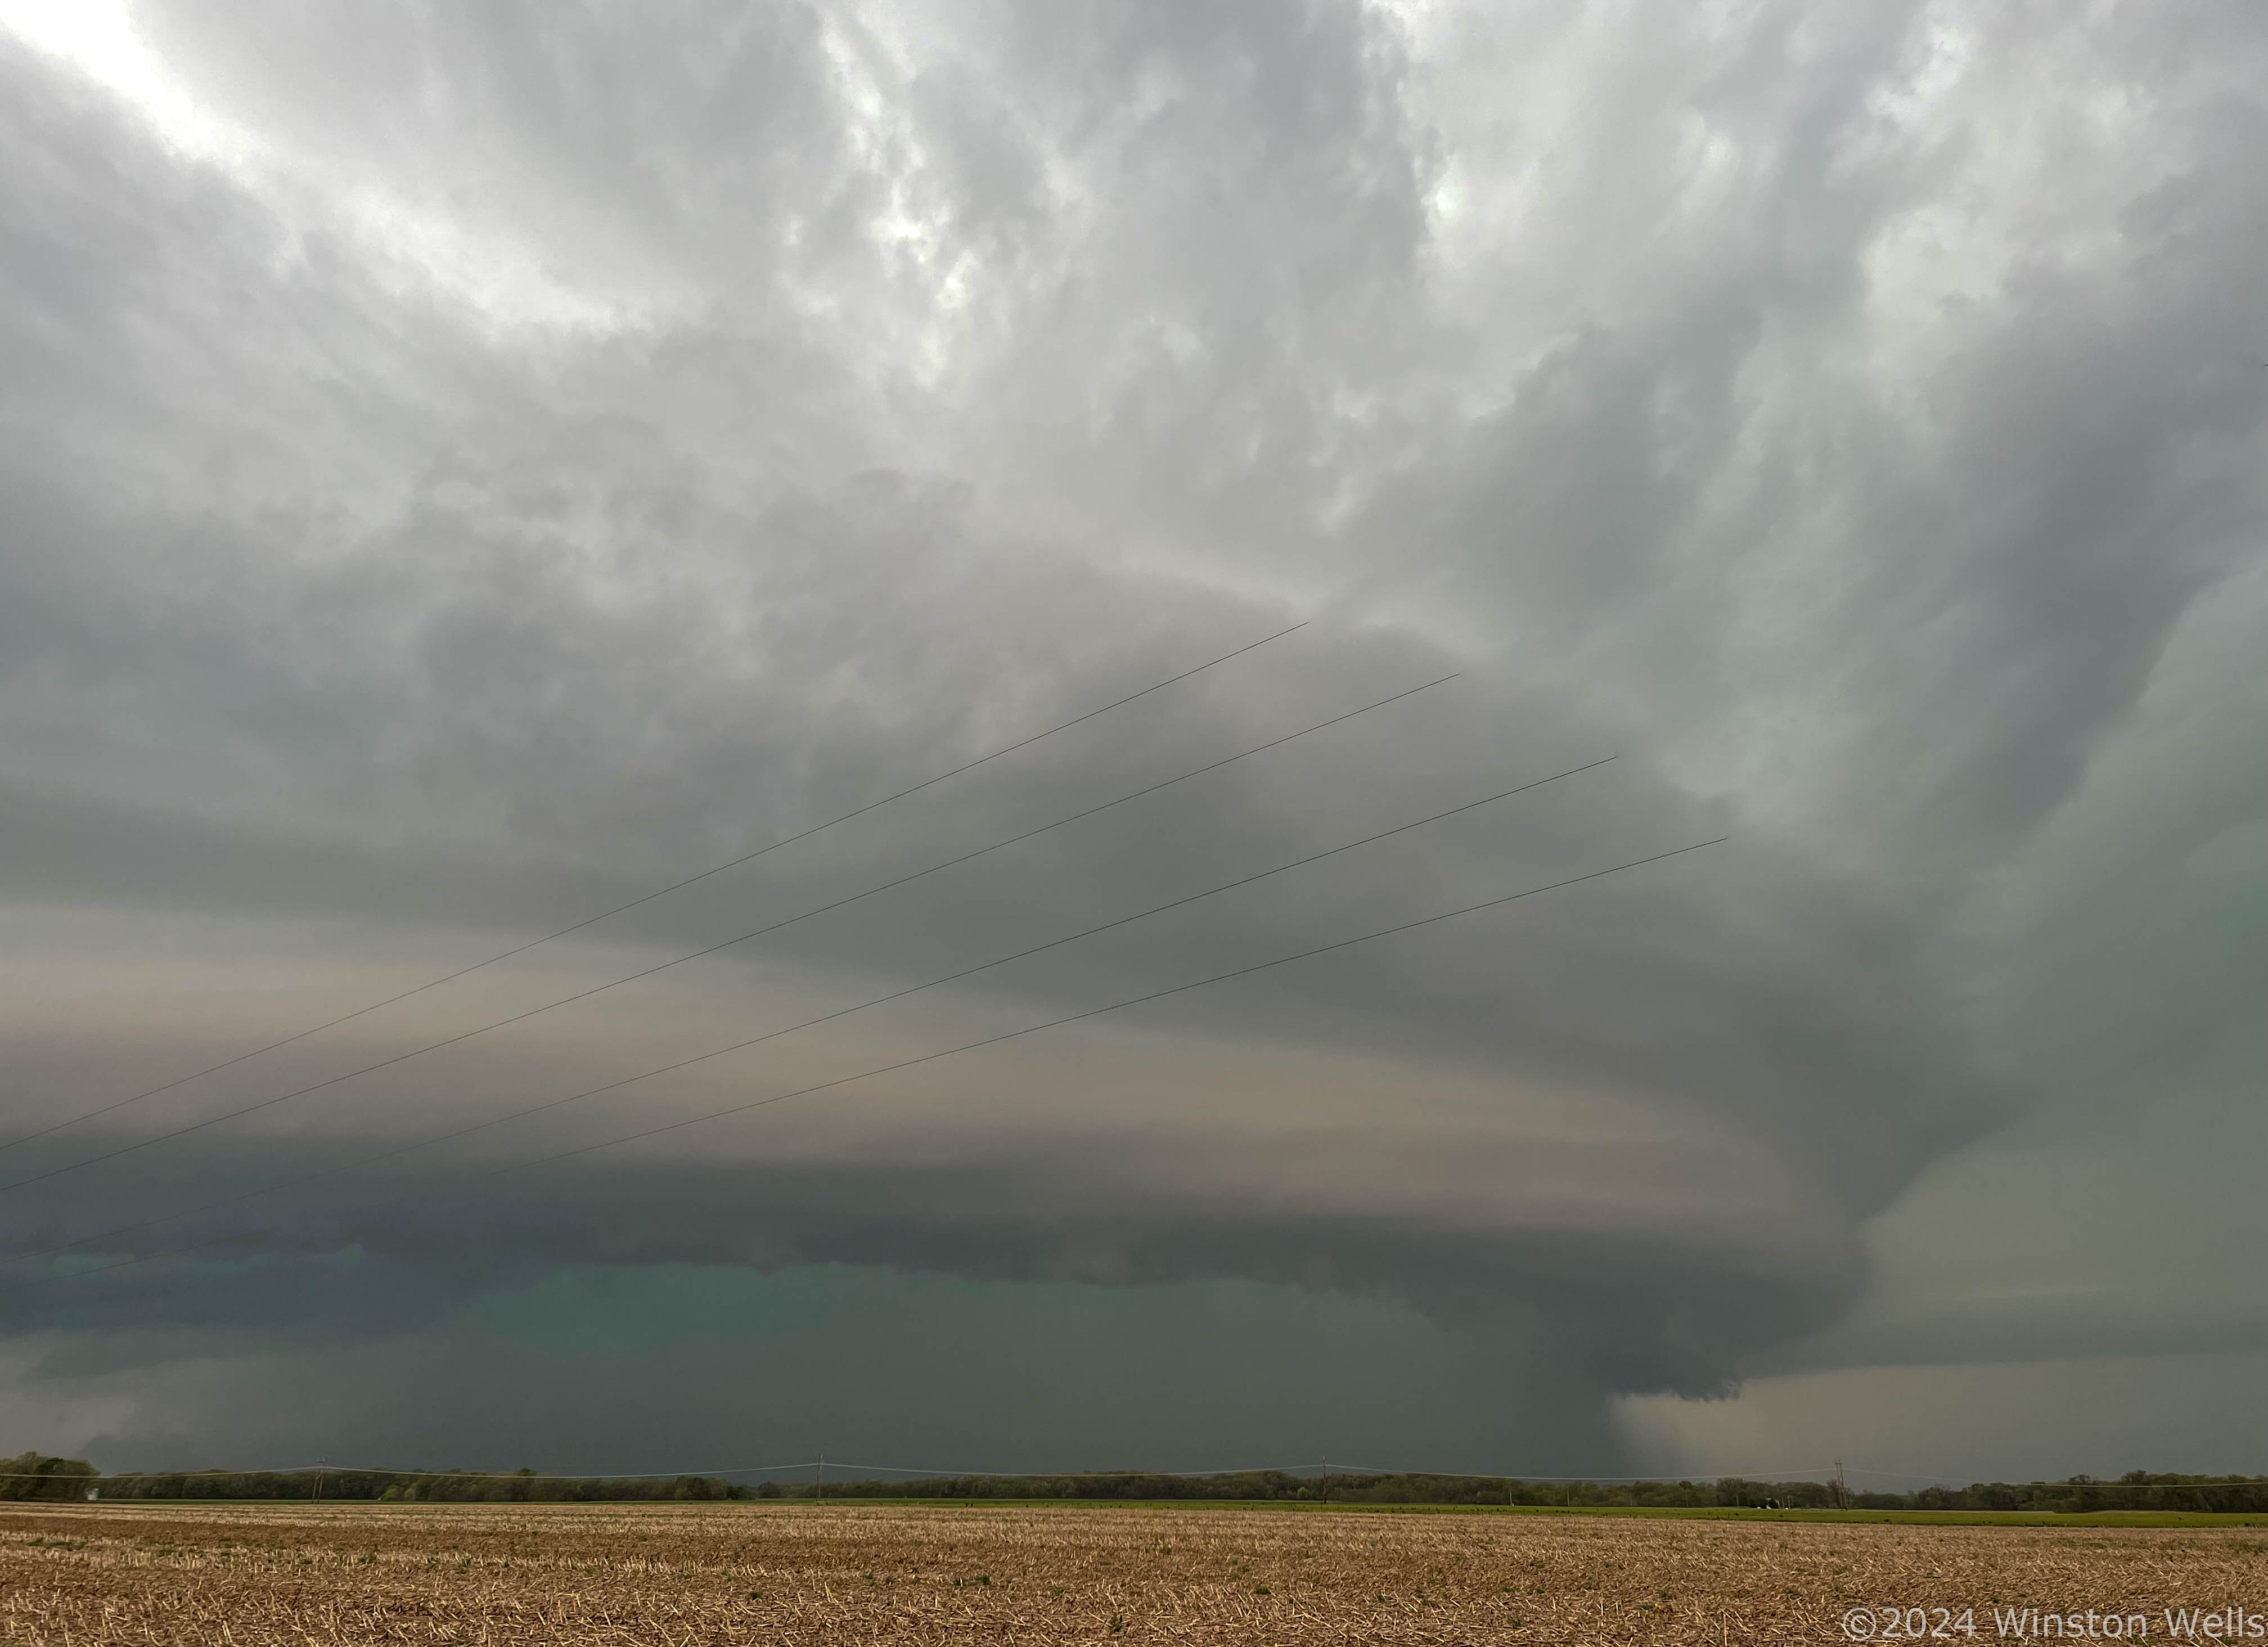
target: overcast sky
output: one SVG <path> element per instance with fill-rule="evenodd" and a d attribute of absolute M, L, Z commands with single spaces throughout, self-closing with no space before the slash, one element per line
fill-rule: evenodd
<path fill-rule="evenodd" d="M 2154 1468 L 2268 1470 L 2268 1083 L 2267 20 L 2246 0 L 2088 4 L 1109 4 L 452 7 L 0 0 L 0 1441 L 136 1467 L 344 1462 L 628 1472 L 832 1459 L 946 1469 L 1342 1463 L 1550 1473 L 1817 1471 L 1840 1457 L 1862 1484 Z M 635 908 L 195 1080 L 180 1078 L 490 959 L 1249 646 L 1155 692 Z M 1011 1039 L 994 1038 L 1487 901 L 1535 895 Z"/>

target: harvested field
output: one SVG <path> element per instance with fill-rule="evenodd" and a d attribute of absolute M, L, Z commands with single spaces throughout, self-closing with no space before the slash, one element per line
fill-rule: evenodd
<path fill-rule="evenodd" d="M 2145 1613 L 2156 1639 L 2164 1607 L 2243 1605 L 2268 1613 L 2268 1535 L 2256 1528 L 2148 1529 L 1969 1527 L 1199 1508 L 781 1506 L 154 1506 L 119 1504 L 0 1510 L 0 1639 L 23 1643 L 476 1643 L 914 1642 L 1813 1643 L 1844 1640 L 1843 1616 L 1854 1606 L 1976 1608 L 1977 1640 L 1996 1640 L 1992 1606 Z"/>

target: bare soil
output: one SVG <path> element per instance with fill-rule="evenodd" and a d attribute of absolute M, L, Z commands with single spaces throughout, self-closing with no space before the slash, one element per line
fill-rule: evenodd
<path fill-rule="evenodd" d="M 1843 1615 L 1852 1607 L 1974 1609 L 1976 1633 L 1938 1639 L 1998 1641 L 1992 1607 L 2147 1614 L 2150 1639 L 2166 1639 L 2163 1608 L 2242 1605 L 2268 1614 L 2268 1534 L 2257 1528 L 2132 1529 L 1922 1526 L 1216 1508 L 911 1507 L 792 1504 L 584 1506 L 108 1505 L 0 1507 L 0 1640 L 27 1644 L 512 1643 L 1817 1643 L 1845 1640 Z"/>

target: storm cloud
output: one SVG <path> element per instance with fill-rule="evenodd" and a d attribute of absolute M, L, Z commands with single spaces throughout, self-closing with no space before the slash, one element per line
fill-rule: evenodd
<path fill-rule="evenodd" d="M 36 1131 L 470 966 L 1286 629 L 1306 626 L 937 785 L 337 1027 L 0 1151 L 10 1423 L 116 1464 L 294 1462 L 303 1452 L 630 1469 L 864 1446 L 947 1467 L 1253 1462 L 1203 1452 L 1348 1444 L 1468 1467 L 1722 1467 L 1710 1429 L 1794 1379 L 1920 1364 L 1949 1410 L 1965 1366 L 2102 1354 L 2250 1355 L 2268 1317 L 2241 1247 L 2259 1198 L 2158 1217 L 2257 1140 L 2268 888 L 2264 467 L 2268 31 L 2243 7 L 1755 6 L 1723 11 L 1334 4 L 409 9 L 43 6 L 0 7 L 0 846 L 7 1136 Z M 651 1079 L 630 1079 L 1547 778 L 1471 811 Z M 1721 837 L 1721 844 L 1025 1035 L 1012 1032 Z M 2094 1243 L 2059 1224 L 2073 1173 L 2132 1239 Z M 2099 1467 L 2100 1425 L 2022 1465 Z M 421 1141 L 622 1080 L 587 1099 L 430 1146 Z M 1103 807 L 837 908 L 837 900 Z M 2235 1412 L 2223 1468 L 2264 1461 Z M 770 926 L 651 977 L 536 1009 Z M 2146 1299 L 2158 1267 L 2203 1278 Z"/>

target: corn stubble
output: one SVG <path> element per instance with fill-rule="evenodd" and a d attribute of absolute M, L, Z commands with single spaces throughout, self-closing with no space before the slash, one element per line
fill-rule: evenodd
<path fill-rule="evenodd" d="M 1190 1509 L 826 1506 L 145 1506 L 11 1507 L 0 1514 L 0 1640 L 23 1643 L 462 1643 L 964 1642 L 1758 1643 L 1840 1641 L 1843 1611 L 1856 1605 L 1976 1607 L 1981 1641 L 1993 1639 L 1989 1605 L 2141 1609 L 2268 1597 L 2268 1542 L 2257 1530 L 2040 1529 Z"/>

